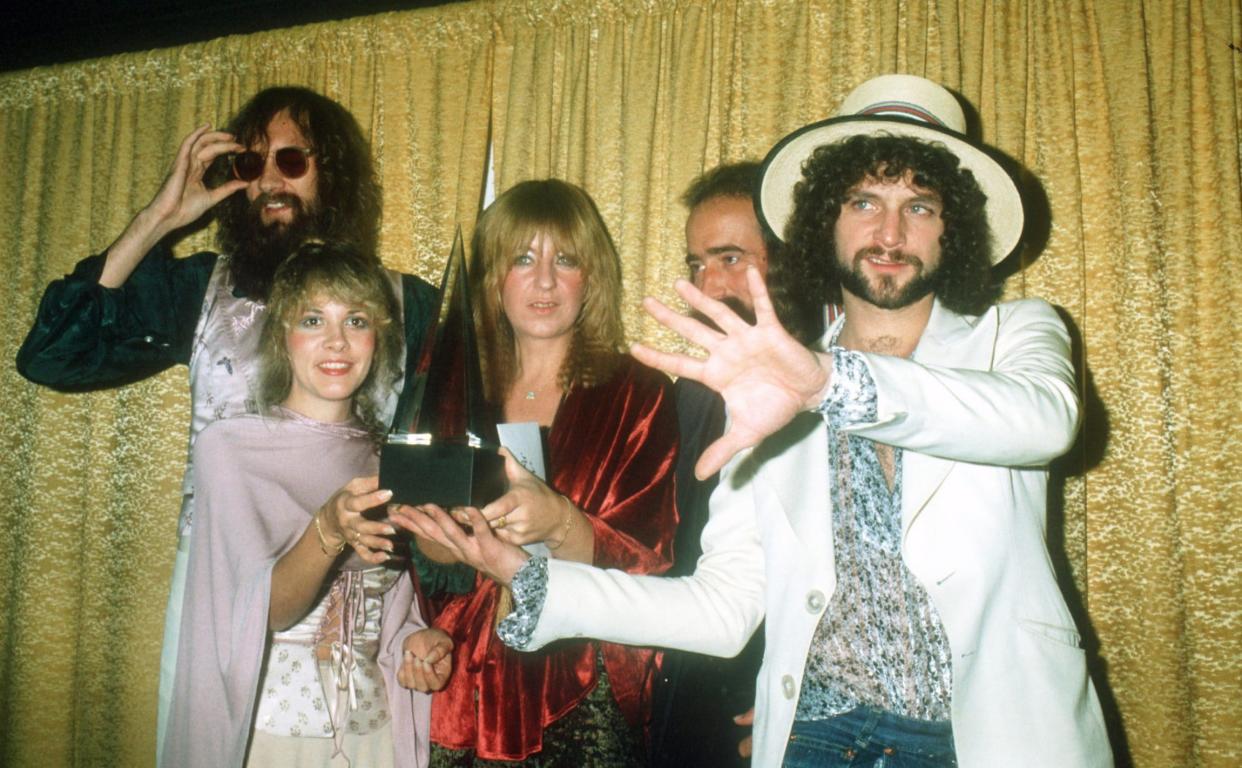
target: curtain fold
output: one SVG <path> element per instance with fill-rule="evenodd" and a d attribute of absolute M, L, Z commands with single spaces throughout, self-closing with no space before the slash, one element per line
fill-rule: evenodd
<path fill-rule="evenodd" d="M 555 176 L 583 185 L 597 202 L 623 257 L 628 336 L 668 347 L 677 343 L 637 308 L 644 294 L 675 300 L 670 283 L 684 271 L 681 192 L 695 175 L 719 162 L 760 157 L 787 132 L 830 115 L 852 86 L 883 71 L 911 72 L 939 80 L 969 101 L 980 137 L 1024 169 L 1028 248 L 1006 265 L 1008 297 L 1041 296 L 1061 307 L 1074 335 L 1085 408 L 1082 436 L 1055 468 L 1047 538 L 1075 609 L 1114 732 L 1120 765 L 1230 767 L 1242 760 L 1242 551 L 1239 402 L 1242 344 L 1235 317 L 1242 278 L 1242 142 L 1242 0 L 1051 0 L 1042 3 L 936 0 L 854 3 L 843 0 L 499 0 L 388 14 L 0 75 L 0 241 L 7 245 L 0 303 L 15 312 L 15 332 L 0 340 L 0 357 L 11 361 L 45 284 L 109 242 L 156 190 L 181 138 L 202 121 L 218 124 L 263 85 L 297 82 L 319 90 L 349 106 L 371 138 L 385 191 L 381 254 L 388 265 L 436 280 L 458 223 L 468 239 L 480 198 L 490 130 L 499 191 L 522 179 Z M 3 388 L 0 484 L 0 764 L 149 766 L 153 761 L 156 669 L 189 411 L 183 369 L 116 391 L 64 396 L 32 386 L 0 365 Z M 212 244 L 209 228 L 182 241 L 181 254 Z"/>

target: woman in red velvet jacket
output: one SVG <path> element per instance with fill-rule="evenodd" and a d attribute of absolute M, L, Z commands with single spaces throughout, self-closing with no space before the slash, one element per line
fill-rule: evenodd
<path fill-rule="evenodd" d="M 669 566 L 676 520 L 673 474 L 677 450 L 677 424 L 670 380 L 620 352 L 623 342 L 620 262 L 592 199 L 578 187 L 556 180 L 522 182 L 503 194 L 484 213 L 475 232 L 471 273 L 489 399 L 501 406 L 504 422 L 537 422 L 543 432 L 548 480 L 546 484 L 507 458 L 510 492 L 478 512 L 499 537 L 516 544 L 545 544 L 547 556 L 639 573 L 660 573 Z M 584 640 L 560 643 L 535 655 L 508 650 L 493 631 L 498 616 L 508 614 L 508 592 L 480 574 L 469 593 L 431 595 L 435 626 L 451 634 L 454 644 L 453 676 L 432 704 L 432 767 L 507 764 L 631 766 L 645 763 L 644 727 L 650 716 L 650 688 L 655 669 L 655 651 Z M 402 507 L 392 519 L 444 515 L 438 507 Z M 453 561 L 456 555 L 420 538 L 420 547 L 435 560 Z"/>

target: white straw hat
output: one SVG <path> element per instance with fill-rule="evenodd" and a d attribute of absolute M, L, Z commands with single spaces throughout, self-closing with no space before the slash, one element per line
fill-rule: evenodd
<path fill-rule="evenodd" d="M 998 263 L 1014 250 L 1020 239 L 1024 221 L 1022 202 L 1015 184 L 1006 171 L 984 151 L 965 137 L 966 121 L 959 102 L 947 89 L 925 78 L 901 74 L 889 74 L 870 79 L 855 88 L 845 99 L 835 117 L 803 127 L 782 139 L 765 157 L 759 197 L 759 212 L 771 230 L 783 239 L 785 227 L 793 211 L 793 189 L 802 178 L 802 166 L 816 148 L 857 135 L 882 135 L 907 136 L 942 145 L 959 159 L 961 166 L 971 172 L 987 198 L 986 214 L 992 237 L 992 264 Z"/>

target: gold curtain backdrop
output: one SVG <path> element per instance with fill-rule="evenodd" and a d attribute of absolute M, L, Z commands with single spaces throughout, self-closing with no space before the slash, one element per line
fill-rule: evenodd
<path fill-rule="evenodd" d="M 887 70 L 925 75 L 957 90 L 975 107 L 982 137 L 1028 169 L 1029 249 L 1011 265 L 1008 296 L 1041 296 L 1060 306 L 1076 337 L 1085 410 L 1082 439 L 1055 468 L 1048 541 L 1076 610 L 1123 766 L 1236 766 L 1242 759 L 1242 540 L 1238 410 L 1242 338 L 1236 329 L 1242 238 L 1239 126 L 1242 122 L 1242 0 L 1050 0 L 1046 2 L 781 0 L 500 0 L 386 14 L 0 75 L 0 241 L 7 244 L 0 302 L 14 311 L 14 331 L 0 342 L 0 358 L 12 361 L 45 285 L 108 244 L 156 190 L 182 137 L 200 123 L 220 124 L 253 92 L 269 84 L 306 84 L 346 104 L 371 137 L 385 190 L 381 254 L 389 266 L 437 279 L 458 223 L 469 237 L 482 191 L 490 135 L 500 190 L 523 178 L 559 176 L 583 185 L 595 197 L 623 256 L 630 338 L 674 344 L 637 306 L 646 293 L 671 298 L 671 280 L 682 273 L 682 189 L 694 175 L 720 161 L 761 157 L 785 132 L 830 115 L 850 87 Z M 184 367 L 119 390 L 63 396 L 30 384 L 9 365 L 0 367 L 5 392 L 0 423 L 0 765 L 148 766 L 154 764 L 155 694 L 164 605 L 173 552 L 189 408 Z M 181 241 L 179 254 L 212 246 L 208 228 Z"/>

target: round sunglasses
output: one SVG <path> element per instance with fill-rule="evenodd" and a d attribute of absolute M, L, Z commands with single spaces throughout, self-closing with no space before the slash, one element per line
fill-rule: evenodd
<path fill-rule="evenodd" d="M 276 150 L 273 154 L 277 168 L 285 178 L 296 179 L 305 175 L 309 168 L 309 158 L 313 153 L 312 149 L 288 146 Z M 254 181 L 262 175 L 266 162 L 266 156 L 255 151 L 248 151 L 232 155 L 231 165 L 233 174 L 237 179 L 247 182 Z"/>

